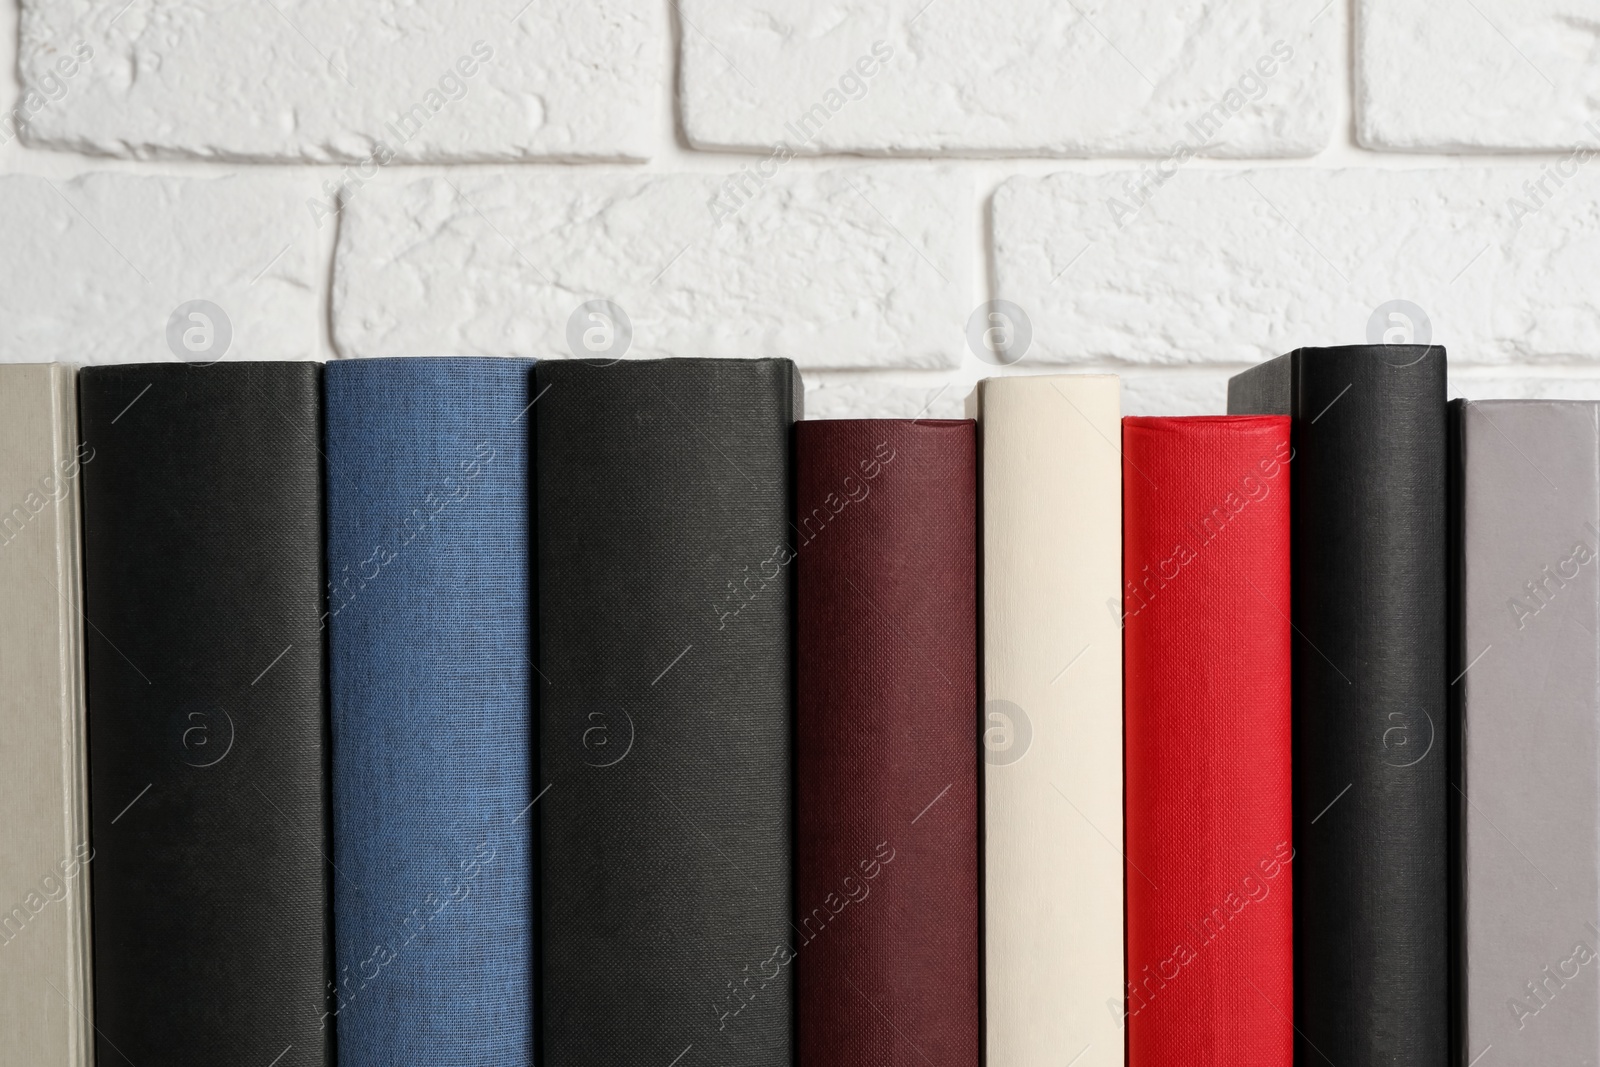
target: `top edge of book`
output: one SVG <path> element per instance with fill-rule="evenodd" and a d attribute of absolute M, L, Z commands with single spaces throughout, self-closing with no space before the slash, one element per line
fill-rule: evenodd
<path fill-rule="evenodd" d="M 77 372 L 78 368 L 71 364 L 51 363 L 0 363 L 0 377 L 25 379 L 35 377 L 42 381 L 55 380 L 65 377 L 73 377 Z"/>
<path fill-rule="evenodd" d="M 1319 346 L 1300 346 L 1288 352 L 1286 356 L 1313 356 L 1317 358 L 1340 357 L 1369 357 L 1382 358 L 1390 362 L 1421 356 L 1433 351 L 1445 353 L 1444 346 L 1428 344 L 1378 344 Z"/>
<path fill-rule="evenodd" d="M 89 365 L 76 368 L 81 376 L 92 377 L 122 373 L 177 374 L 190 373 L 226 376 L 264 368 L 276 370 L 307 369 L 314 373 L 320 373 L 326 365 L 319 361 L 309 360 L 244 360 L 196 363 L 173 360 L 164 361 L 119 363 Z"/>
<path fill-rule="evenodd" d="M 472 364 L 499 365 L 521 365 L 530 366 L 542 361 L 534 357 L 516 355 L 508 356 L 473 354 L 435 354 L 427 355 L 341 358 L 328 360 L 325 365 L 329 367 L 417 365 L 449 365 Z"/>
<path fill-rule="evenodd" d="M 1157 416 L 1124 416 L 1122 421 L 1126 425 L 1137 427 L 1178 425 L 1176 426 L 1226 425 L 1230 424 L 1241 425 L 1284 423 L 1289 422 L 1289 416 L 1278 414 L 1224 414 L 1219 415 Z"/>
<path fill-rule="evenodd" d="M 1421 366 L 1426 370 L 1437 368 L 1442 375 L 1447 359 L 1445 347 L 1437 345 L 1402 345 L 1369 344 L 1319 347 L 1301 347 L 1235 374 L 1228 379 L 1228 414 L 1296 414 L 1294 399 L 1305 374 L 1349 373 L 1367 375 L 1385 368 L 1400 370 Z"/>
<path fill-rule="evenodd" d="M 1446 358 L 1445 346 L 1413 344 L 1365 344 L 1332 346 L 1303 346 L 1257 364 L 1230 377 L 1230 381 L 1259 372 L 1268 367 L 1286 366 L 1297 361 L 1359 360 L 1365 362 L 1382 362 L 1398 368 L 1411 365 L 1435 354 L 1440 358 Z"/>
<path fill-rule="evenodd" d="M 1537 398 L 1496 398 L 1477 400 L 1457 398 L 1451 401 L 1452 405 L 1464 408 L 1491 409 L 1538 408 L 1558 410 L 1576 410 L 1581 408 L 1600 409 L 1600 400 Z"/>
<path fill-rule="evenodd" d="M 1109 389 L 1120 394 L 1120 376 L 1113 374 L 1048 374 L 1044 375 L 1015 375 L 982 379 L 977 384 L 976 395 L 982 396 L 997 392 L 1032 391 L 1069 387 L 1075 390 L 1100 390 Z"/>
<path fill-rule="evenodd" d="M 986 377 L 978 382 L 979 387 L 997 387 L 1003 384 L 1062 382 L 1120 382 L 1121 376 L 1114 373 L 1051 373 L 1049 374 L 1020 374 Z"/>
<path fill-rule="evenodd" d="M 466 377 L 509 376 L 523 378 L 531 377 L 538 360 L 520 357 L 385 357 L 368 359 L 330 361 L 324 368 L 329 381 L 368 378 L 399 379 L 408 377 L 438 379 L 451 376 Z"/>
<path fill-rule="evenodd" d="M 886 427 L 897 427 L 922 426 L 934 428 L 963 427 L 973 427 L 977 420 L 968 418 L 837 418 L 835 419 L 808 419 L 801 424 L 808 427 L 826 427 L 833 428 L 881 426 Z"/>
<path fill-rule="evenodd" d="M 645 359 L 576 357 L 570 358 L 545 358 L 537 360 L 540 367 L 580 366 L 592 369 L 608 369 L 633 366 L 657 367 L 662 366 L 757 366 L 768 365 L 792 368 L 796 366 L 793 360 L 786 357 L 725 357 L 669 356 Z"/>

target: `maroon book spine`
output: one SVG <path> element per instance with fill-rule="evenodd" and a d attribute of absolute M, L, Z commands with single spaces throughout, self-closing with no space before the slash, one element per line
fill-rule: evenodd
<path fill-rule="evenodd" d="M 966 420 L 838 420 L 797 424 L 795 546 L 798 652 L 795 953 L 799 1067 L 915 1067 L 978 1064 L 980 1047 L 978 741 L 976 425 Z"/>

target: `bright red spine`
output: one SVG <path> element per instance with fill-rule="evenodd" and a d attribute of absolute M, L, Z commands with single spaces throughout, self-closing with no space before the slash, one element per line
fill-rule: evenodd
<path fill-rule="evenodd" d="M 1126 1011 L 1130 1067 L 1289 1067 L 1293 1062 L 1291 815 L 1290 420 L 1283 417 L 1124 418 L 1124 584 L 1127 967 Z"/>

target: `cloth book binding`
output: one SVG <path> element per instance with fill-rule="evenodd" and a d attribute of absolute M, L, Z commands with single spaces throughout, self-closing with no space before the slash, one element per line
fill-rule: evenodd
<path fill-rule="evenodd" d="M 250 362 L 211 365 L 161 364 L 90 367 L 80 372 L 80 426 L 95 459 L 83 465 L 85 620 L 90 753 L 96 1062 L 199 1067 L 251 1063 L 319 1067 L 331 1062 L 333 1030 L 326 1020 L 330 974 L 328 798 L 323 604 L 322 368 L 319 364 Z"/>
<path fill-rule="evenodd" d="M 1229 413 L 1292 415 L 1293 719 L 1296 1063 L 1330 1060 L 1342 1067 L 1444 1063 L 1449 1053 L 1448 725 L 1447 716 L 1447 507 L 1446 356 L 1438 346 L 1375 345 L 1296 350 L 1230 380 Z"/>
<path fill-rule="evenodd" d="M 82 673 L 79 488 L 84 465 L 93 461 L 94 447 L 78 438 L 75 370 L 57 365 L 0 365 L 0 584 L 7 606 L 0 619 L 0 807 L 8 819 L 0 854 L 0 1045 L 3 1067 L 82 1067 L 90 1062 L 89 880 L 93 854 L 88 825 L 87 762 Z"/>
<path fill-rule="evenodd" d="M 1284 1007 L 1292 1003 L 1293 877 L 1290 704 L 1290 423 L 1284 416 L 1126 419 L 1123 423 L 1124 616 L 1129 1063 L 1137 1067 L 1173 1064 L 1280 1067 L 1293 1061 L 1293 1027 Z"/>
<path fill-rule="evenodd" d="M 325 371 L 328 520 L 328 623 L 335 879 L 336 1013 L 340 1063 L 348 1065 L 524 1065 L 533 1058 L 532 743 L 530 436 L 532 361 L 488 358 L 400 358 L 332 362 Z"/>
<path fill-rule="evenodd" d="M 978 745 L 972 726 L 977 692 L 976 432 L 972 421 L 842 420 L 803 422 L 796 427 L 797 726 L 797 928 L 795 937 L 800 1067 L 868 1067 L 979 1062 Z"/>
<path fill-rule="evenodd" d="M 1456 402 L 1452 407 L 1459 509 L 1457 568 L 1461 612 L 1450 673 L 1460 716 L 1459 767 L 1451 791 L 1460 829 L 1461 1052 L 1453 1062 L 1600 1063 L 1600 995 L 1593 981 L 1600 959 L 1600 649 L 1600 404 L 1573 401 Z"/>
<path fill-rule="evenodd" d="M 1124 1055 L 1122 644 L 1119 626 L 1122 550 L 1119 382 L 1114 375 L 1008 377 L 981 382 L 977 396 L 982 437 L 983 836 L 985 923 L 985 1050 L 988 1067 L 1023 1067 L 1076 1060 L 1075 1067 L 1122 1067 Z"/>
<path fill-rule="evenodd" d="M 553 1067 L 632 1063 L 736 1062 L 747 1067 L 787 1067 L 794 1060 L 792 827 L 793 631 L 792 427 L 802 398 L 797 372 L 788 360 L 671 359 L 604 364 L 573 360 L 541 362 L 535 370 L 535 560 L 540 782 L 550 791 L 539 803 L 543 1064 Z"/>

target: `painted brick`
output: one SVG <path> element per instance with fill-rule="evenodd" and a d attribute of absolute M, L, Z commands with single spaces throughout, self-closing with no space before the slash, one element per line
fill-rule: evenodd
<path fill-rule="evenodd" d="M 533 0 L 518 15 L 515 0 L 481 4 L 464 0 L 383 0 L 370 4 L 333 0 L 281 0 L 275 3 L 174 3 L 163 0 L 22 0 L 21 71 L 25 88 L 48 101 L 25 125 L 24 139 L 42 146 L 137 158 L 182 157 L 244 161 L 445 162 L 540 159 L 646 158 L 657 143 L 666 11 L 652 0 L 601 0 L 561 5 Z"/>
<path fill-rule="evenodd" d="M 741 194 L 722 175 L 531 171 L 476 173 L 361 188 L 343 212 L 332 299 L 335 344 L 344 356 L 450 353 L 556 357 L 612 351 L 616 326 L 578 313 L 587 300 L 612 300 L 626 312 L 633 333 L 626 356 L 789 357 L 805 368 L 942 367 L 958 363 L 971 306 L 970 180 L 930 167 L 869 167 L 777 176 L 763 186 L 748 179 Z M 575 347 L 569 341 L 569 324 L 578 315 L 577 337 L 592 327 L 594 340 Z"/>
<path fill-rule="evenodd" d="M 0 177 L 0 314 L 0 362 L 120 363 L 177 359 L 167 340 L 168 319 L 181 304 L 204 299 L 222 308 L 232 339 L 222 357 L 230 359 L 309 359 L 325 354 L 322 326 L 324 299 L 323 243 L 303 208 L 306 190 L 275 174 L 204 179 L 148 177 L 100 173 L 65 179 L 12 175 Z"/>
<path fill-rule="evenodd" d="M 1600 265 L 1600 197 L 1592 183 L 1558 178 L 1554 165 L 1430 170 L 1318 170 L 1287 167 L 1239 173 L 1186 167 L 1157 185 L 1154 170 L 1009 179 L 997 192 L 992 205 L 998 295 L 1021 306 L 1033 320 L 1035 362 L 1111 361 L 1132 364 L 1246 364 L 1304 345 L 1429 338 L 1448 347 L 1453 364 L 1592 361 L 1600 331 L 1600 292 L 1591 283 Z M 1423 312 L 1392 306 L 1406 300 Z"/>
<path fill-rule="evenodd" d="M 1173 368 L 1162 371 L 1122 372 L 1122 410 L 1124 416 L 1185 416 L 1226 414 L 1227 380 L 1244 367 L 1221 370 L 1207 368 L 1183 369 Z"/>
<path fill-rule="evenodd" d="M 1472 400 L 1503 399 L 1568 400 L 1600 401 L 1600 377 L 1587 376 L 1567 370 L 1553 374 L 1546 372 L 1521 374 L 1501 372 L 1487 376 L 1456 374 L 1450 375 L 1449 390 L 1452 398 L 1460 397 Z"/>
<path fill-rule="evenodd" d="M 1356 63 L 1356 114 L 1359 143 L 1375 148 L 1440 151 L 1556 149 L 1600 145 L 1600 125 L 1593 110 L 1596 79 L 1593 56 L 1600 45 L 1600 8 L 1591 0 L 1477 0 L 1459 5 L 1420 0 L 1358 0 Z"/>
<path fill-rule="evenodd" d="M 1113 155 L 1166 156 L 1180 141 L 1201 154 L 1221 156 L 1305 156 L 1325 146 L 1332 128 L 1345 5 L 1321 0 L 1182 0 L 1158 4 L 1116 3 L 1111 0 L 937 0 L 891 5 L 862 0 L 816 5 L 780 0 L 682 0 L 681 103 L 685 135 L 697 147 L 771 148 L 781 142 L 795 152 L 936 153 L 1071 156 Z"/>
<path fill-rule="evenodd" d="M 837 0 L 823 6 L 763 0 L 594 0 L 590 3 L 288 0 L 229 6 L 210 0 L 23 0 L 0 4 L 0 176 L 0 360 L 120 361 L 171 358 L 165 322 L 183 301 L 210 299 L 230 318 L 230 359 L 477 351 L 569 356 L 568 321 L 584 300 L 615 299 L 632 318 L 629 354 L 793 355 L 806 369 L 811 417 L 956 417 L 978 376 L 1060 369 L 1121 371 L 1125 414 L 1219 413 L 1230 372 L 1293 347 L 1417 333 L 1416 306 L 1451 355 L 1453 396 L 1600 398 L 1600 297 L 1592 286 L 1600 213 L 1588 174 L 1600 132 L 1588 113 L 1599 20 L 1591 0 L 1476 0 L 1458 10 L 1421 0 L 1173 0 L 1156 5 L 1037 0 Z M 966 317 L 988 295 L 1023 304 L 1034 333 L 1026 358 L 1003 371 L 967 350 Z M 1189 152 L 1219 158 L 1319 156 L 1290 169 L 1186 160 Z M 407 171 L 383 163 L 529 162 L 520 168 Z M 849 169 L 790 153 L 905 157 Z M 1239 84 L 1279 39 L 1294 55 Z M 1050 178 L 1022 156 L 1083 157 Z M 455 64 L 479 41 L 494 53 L 463 76 Z M 604 337 L 607 324 L 579 315 L 576 337 Z M 567 167 L 565 163 L 652 160 L 646 167 Z M 984 208 L 972 192 L 1012 174 Z M 103 165 L 69 151 L 131 158 Z M 256 163 L 333 163 L 266 171 Z"/>
<path fill-rule="evenodd" d="M 852 419 L 875 418 L 916 419 L 965 419 L 964 398 L 972 389 L 971 383 L 952 375 L 933 378 L 922 376 L 910 381 L 903 375 L 868 372 L 843 372 L 830 374 L 806 374 L 805 418 L 810 419 Z"/>

